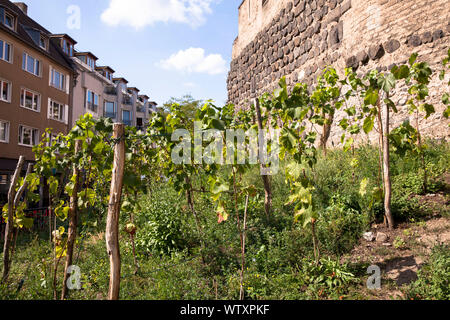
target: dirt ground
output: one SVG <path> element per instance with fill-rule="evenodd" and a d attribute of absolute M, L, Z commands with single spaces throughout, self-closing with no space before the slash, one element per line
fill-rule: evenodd
<path fill-rule="evenodd" d="M 416 280 L 418 271 L 427 260 L 433 247 L 440 244 L 450 244 L 450 217 L 446 214 L 444 218 L 439 213 L 448 212 L 449 206 L 448 192 L 444 193 L 421 196 L 419 201 L 435 212 L 429 220 L 425 221 L 400 224 L 395 230 L 390 230 L 381 225 L 373 225 L 370 231 L 375 239 L 371 241 L 362 238 L 359 244 L 347 255 L 342 257 L 342 261 L 353 264 L 376 265 L 381 268 L 381 289 L 368 290 L 366 284 L 362 285 L 357 295 L 361 295 L 368 299 L 400 299 L 404 298 L 402 287 Z M 364 279 L 369 278 L 368 273 Z"/>

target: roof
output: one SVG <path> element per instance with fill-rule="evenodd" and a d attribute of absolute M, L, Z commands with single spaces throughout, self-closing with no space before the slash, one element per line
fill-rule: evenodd
<path fill-rule="evenodd" d="M 138 88 L 134 87 L 128 87 L 128 90 L 137 91 L 135 92 L 140 92 L 140 90 Z"/>
<path fill-rule="evenodd" d="M 67 34 L 54 34 L 50 35 L 50 38 L 66 38 L 71 41 L 74 45 L 78 43 L 78 42 L 71 37 Z"/>
<path fill-rule="evenodd" d="M 98 66 L 97 65 L 96 70 L 107 70 L 111 72 L 109 73 L 115 73 L 115 69 L 114 71 L 111 67 L 107 66 Z"/>
<path fill-rule="evenodd" d="M 155 106 L 159 105 L 156 103 L 157 102 L 151 101 L 149 103 Z"/>
<path fill-rule="evenodd" d="M 144 98 L 149 99 L 149 96 L 144 94 L 145 95 L 140 95 L 138 96 Z"/>
<path fill-rule="evenodd" d="M 113 78 L 113 81 L 120 81 L 125 83 L 129 83 L 128 82 L 125 78 L 121 77 L 117 77 L 119 78 Z"/>
<path fill-rule="evenodd" d="M 0 7 L 5 8 L 15 14 L 17 21 L 17 27 L 15 32 L 2 24 L 0 24 L 0 30 L 9 34 L 36 50 L 45 55 L 61 66 L 65 67 L 75 72 L 75 66 L 71 60 L 54 41 L 49 41 L 48 51 L 44 50 L 37 44 L 33 40 L 26 30 L 27 29 L 32 29 L 37 30 L 49 38 L 53 34 L 25 14 L 21 9 L 11 2 L 7 0 L 0 0 Z"/>
<path fill-rule="evenodd" d="M 89 55 L 95 59 L 95 60 L 99 60 L 98 59 L 93 53 L 89 52 L 75 52 L 74 55 L 77 56 L 82 56 Z"/>

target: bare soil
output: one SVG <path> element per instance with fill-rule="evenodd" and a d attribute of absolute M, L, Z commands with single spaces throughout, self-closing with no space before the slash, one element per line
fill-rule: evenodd
<path fill-rule="evenodd" d="M 418 271 L 427 260 L 434 246 L 441 244 L 450 244 L 450 238 L 449 195 L 446 191 L 440 193 L 421 196 L 417 196 L 421 204 L 432 212 L 430 219 L 426 221 L 399 224 L 394 230 L 390 230 L 381 225 L 373 225 L 371 231 L 375 237 L 379 233 L 384 233 L 389 238 L 383 242 L 360 240 L 359 244 L 348 254 L 342 257 L 342 261 L 365 268 L 371 265 L 377 265 L 381 270 L 381 289 L 371 290 L 367 288 L 366 281 L 370 275 L 361 275 L 364 283 L 351 295 L 355 298 L 376 299 L 404 299 L 404 292 L 405 286 L 416 280 Z"/>

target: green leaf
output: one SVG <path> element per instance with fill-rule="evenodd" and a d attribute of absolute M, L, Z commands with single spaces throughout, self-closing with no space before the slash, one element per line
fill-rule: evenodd
<path fill-rule="evenodd" d="M 367 134 L 369 134 L 372 130 L 374 126 L 374 117 L 372 116 L 373 117 L 368 117 L 364 119 L 363 128 L 364 132 Z"/>
<path fill-rule="evenodd" d="M 396 113 L 398 112 L 398 109 L 397 109 L 395 104 L 391 99 L 387 98 L 388 99 L 384 99 L 384 103 Z"/>
<path fill-rule="evenodd" d="M 427 103 L 422 106 L 426 113 L 426 114 L 425 118 L 428 119 L 431 114 L 435 113 L 435 109 L 433 105 Z"/>
<path fill-rule="evenodd" d="M 395 77 L 397 79 L 405 79 L 409 77 L 410 75 L 410 68 L 406 65 L 402 65 L 401 67 L 396 69 L 392 69 L 391 72 Z"/>
<path fill-rule="evenodd" d="M 354 139 L 352 138 L 350 138 L 346 140 L 343 150 L 345 151 L 343 152 L 348 152 L 352 146 L 354 142 Z"/>
<path fill-rule="evenodd" d="M 223 121 L 221 120 L 216 119 L 212 119 L 211 122 L 211 124 L 212 128 L 223 131 L 224 129 L 225 131 L 225 125 Z"/>
<path fill-rule="evenodd" d="M 412 66 L 415 62 L 417 60 L 418 54 L 419 53 L 414 53 L 410 56 L 409 60 L 409 64 Z"/>
<path fill-rule="evenodd" d="M 369 179 L 365 178 L 361 181 L 360 186 L 359 194 L 363 197 L 366 195 L 367 191 L 367 186 L 369 182 Z"/>
<path fill-rule="evenodd" d="M 378 101 L 379 94 L 377 90 L 373 89 L 368 89 L 370 90 L 367 90 L 364 100 L 365 105 L 371 105 L 376 106 Z"/>
<path fill-rule="evenodd" d="M 380 76 L 380 78 L 378 80 L 378 84 L 381 88 L 381 89 L 387 93 L 389 93 L 394 87 L 395 89 L 396 80 L 393 74 L 389 74 L 386 76 Z"/>

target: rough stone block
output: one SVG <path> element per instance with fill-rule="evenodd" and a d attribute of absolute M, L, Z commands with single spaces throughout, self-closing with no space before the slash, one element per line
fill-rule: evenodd
<path fill-rule="evenodd" d="M 356 56 L 351 56 L 345 60 L 346 66 L 348 68 L 350 68 L 357 69 L 359 65 L 359 62 Z"/>
<path fill-rule="evenodd" d="M 435 32 L 434 30 L 432 37 L 433 35 L 433 41 L 435 41 L 443 37 L 444 35 L 442 30 L 436 30 Z"/>
<path fill-rule="evenodd" d="M 412 47 L 417 47 L 421 45 L 422 43 L 422 41 L 419 36 L 415 35 L 413 35 L 409 37 L 407 41 L 408 45 Z"/>
<path fill-rule="evenodd" d="M 358 63 L 361 63 L 363 65 L 368 63 L 369 61 L 369 56 L 365 50 L 361 51 L 356 55 L 356 56 Z"/>
<path fill-rule="evenodd" d="M 398 40 L 392 39 L 385 43 L 384 47 L 385 47 L 387 52 L 389 53 L 393 53 L 394 52 L 398 49 L 400 48 L 400 42 Z"/>

